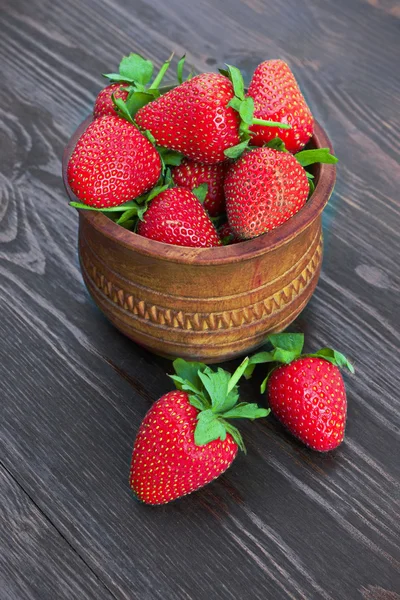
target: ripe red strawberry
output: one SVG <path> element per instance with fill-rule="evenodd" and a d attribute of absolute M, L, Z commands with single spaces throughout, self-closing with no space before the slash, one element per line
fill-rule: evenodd
<path fill-rule="evenodd" d="M 218 228 L 218 233 L 219 235 L 223 245 L 229 245 L 239 243 L 243 241 L 236 237 L 231 228 L 228 222 L 226 222 Z"/>
<path fill-rule="evenodd" d="M 221 74 L 211 73 L 203 73 L 183 83 L 142 108 L 136 114 L 136 121 L 141 128 L 150 131 L 159 145 L 167 147 L 180 152 L 193 160 L 209 164 L 214 164 L 225 160 L 224 150 L 240 143 L 239 130 L 240 118 L 238 112 L 226 105 L 234 98 L 233 85 L 229 79 Z"/>
<path fill-rule="evenodd" d="M 274 414 L 291 433 L 310 448 L 322 452 L 334 449 L 343 441 L 346 423 L 347 405 L 345 386 L 338 366 L 345 367 L 354 372 L 353 367 L 342 354 L 331 349 L 325 348 L 313 354 L 301 355 L 304 339 L 303 334 L 276 334 L 268 338 L 274 347 L 273 351 L 256 354 L 249 360 L 253 365 L 262 362 L 282 362 L 286 364 L 274 367 L 262 385 L 264 392 L 267 385 L 269 404 Z"/>
<path fill-rule="evenodd" d="M 251 125 L 250 130 L 255 134 L 252 138 L 252 144 L 262 146 L 278 135 L 285 143 L 287 150 L 294 153 L 302 149 L 309 140 L 313 134 L 314 122 L 311 112 L 299 88 L 295 78 L 288 65 L 281 60 L 269 60 L 260 64 L 256 69 L 248 89 L 247 96 L 254 98 L 254 118 L 267 119 L 284 123 L 288 123 L 293 127 L 289 130 L 278 131 L 275 129 L 258 125 Z"/>
<path fill-rule="evenodd" d="M 225 420 L 231 418 L 248 418 L 252 419 L 267 416 L 268 410 L 258 408 L 256 404 L 237 403 L 239 398 L 236 384 L 247 365 L 248 358 L 242 363 L 232 376 L 221 368 L 216 372 L 202 363 L 188 363 L 180 358 L 173 363 L 177 375 L 172 377 L 180 389 L 164 395 L 153 405 L 146 415 L 139 429 L 134 446 L 130 474 L 130 485 L 137 498 L 144 503 L 155 505 L 164 504 L 188 494 L 204 486 L 223 473 L 232 463 L 239 447 L 244 450 L 244 446 L 239 431 Z"/>
<path fill-rule="evenodd" d="M 134 113 L 133 107 L 142 106 L 159 95 L 158 87 L 168 69 L 173 56 L 173 53 L 162 66 L 160 70 L 151 84 L 150 83 L 153 73 L 153 66 L 152 62 L 135 53 L 132 53 L 127 56 L 123 57 L 120 63 L 118 73 L 112 73 L 103 75 L 113 83 L 102 90 L 97 97 L 95 102 L 93 114 L 95 118 L 106 115 L 111 115 L 120 114 L 120 105 L 116 108 L 112 98 L 128 103 L 128 111 Z"/>
<path fill-rule="evenodd" d="M 307 200 L 309 189 L 308 179 L 304 169 L 293 155 L 270 148 L 265 147 L 247 151 L 229 170 L 225 178 L 225 187 L 226 208 L 229 224 L 235 235 L 241 239 L 249 239 L 267 232 L 279 226 L 300 210 Z"/>
<path fill-rule="evenodd" d="M 201 247 L 208 247 L 221 245 L 218 234 L 209 216 L 198 198 L 188 189 L 177 187 L 164 190 L 152 200 L 144 215 L 143 220 L 139 222 L 137 229 L 138 234 L 151 239 L 166 243 L 180 246 Z"/>
<path fill-rule="evenodd" d="M 207 184 L 208 187 L 204 202 L 204 207 L 211 216 L 217 216 L 224 212 L 225 207 L 224 192 L 224 179 L 227 168 L 227 162 L 211 165 L 207 165 L 184 158 L 180 165 L 172 168 L 172 176 L 176 185 L 192 190 L 202 184 Z"/>
<path fill-rule="evenodd" d="M 125 102 L 128 96 L 128 91 L 126 90 L 126 86 L 120 83 L 113 83 L 102 90 L 98 95 L 95 102 L 93 113 L 94 118 L 107 115 L 116 115 L 115 106 L 112 99 L 112 94 L 116 99 L 120 98 Z M 121 89 L 124 87 L 125 89 Z"/>
<path fill-rule="evenodd" d="M 149 190 L 155 185 L 161 174 L 161 161 L 158 152 L 145 136 L 132 124 L 117 116 L 105 116 L 94 120 L 88 127 L 79 139 L 68 164 L 68 181 L 71 188 L 80 201 L 87 205 L 99 208 L 117 206 L 137 197 Z"/>

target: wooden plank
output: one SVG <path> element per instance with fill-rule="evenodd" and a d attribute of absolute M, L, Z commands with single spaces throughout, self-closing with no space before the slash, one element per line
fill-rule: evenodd
<path fill-rule="evenodd" d="M 1 599 L 6 600 L 65 600 L 80 598 L 99 600 L 110 600 L 114 597 L 44 515 L 9 473 L 0 464 L 1 500 L 0 539 L 1 543 L 0 562 L 0 573 Z"/>
<path fill-rule="evenodd" d="M 6 0 L 2 5 L 0 52 L 4 82 L 0 89 L 0 281 L 0 378 L 3 392 L 0 443 L 5 465 L 61 535 L 78 554 L 56 552 L 49 534 L 41 543 L 42 553 L 29 559 L 33 571 L 50 560 L 59 573 L 73 574 L 83 587 L 73 598 L 108 597 L 84 588 L 89 567 L 117 599 L 215 599 L 390 599 L 398 592 L 398 445 L 399 328 L 398 293 L 400 289 L 398 262 L 400 221 L 398 195 L 399 134 L 398 30 L 391 3 L 339 0 L 332 5 L 318 1 L 290 0 L 283 4 L 271 0 L 185 1 L 79 1 L 42 3 L 37 0 Z M 90 110 L 95 95 L 103 84 L 98 74 L 115 68 L 121 55 L 131 50 L 145 53 L 159 65 L 173 48 L 201 70 L 214 70 L 225 62 L 240 65 L 248 79 L 257 63 L 268 57 L 282 57 L 290 61 L 316 115 L 327 128 L 340 159 L 336 191 L 325 214 L 325 256 L 322 277 L 315 296 L 295 325 L 307 334 L 308 348 L 330 344 L 346 352 L 356 362 L 357 376 L 346 377 L 349 393 L 349 421 L 345 445 L 332 455 L 322 456 L 303 449 L 273 420 L 243 426 L 249 456 L 241 456 L 222 478 L 198 494 L 158 510 L 144 507 L 132 500 L 127 484 L 132 438 L 152 401 L 172 386 L 165 374 L 170 364 L 137 348 L 106 323 L 85 293 L 76 258 L 76 214 L 68 208 L 60 177 L 60 157 L 68 137 Z M 244 385 L 244 399 L 259 399 L 256 379 Z M 14 566 L 26 560 L 21 545 L 14 554 Z M 15 537 L 23 539 L 23 522 L 15 524 Z"/>

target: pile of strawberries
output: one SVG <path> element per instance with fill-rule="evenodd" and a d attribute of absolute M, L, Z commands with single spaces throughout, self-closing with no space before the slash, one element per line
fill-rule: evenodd
<path fill-rule="evenodd" d="M 92 121 L 78 141 L 68 164 L 68 182 L 79 201 L 71 203 L 75 207 L 102 211 L 120 225 L 150 239 L 180 246 L 207 247 L 240 242 L 268 232 L 279 226 L 302 208 L 313 190 L 313 175 L 304 168 L 316 162 L 337 162 L 328 149 L 302 150 L 313 134 L 314 120 L 289 66 L 281 60 L 268 60 L 258 65 L 246 93 L 241 72 L 231 65 L 217 73 L 205 73 L 183 79 L 184 57 L 179 62 L 177 68 L 178 84 L 161 95 L 159 87 L 172 59 L 168 59 L 153 80 L 153 64 L 135 53 L 121 59 L 119 72 L 105 75 L 112 83 L 101 91 L 95 102 Z"/>

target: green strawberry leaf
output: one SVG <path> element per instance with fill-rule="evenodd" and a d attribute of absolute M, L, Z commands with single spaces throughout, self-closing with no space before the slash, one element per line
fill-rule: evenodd
<path fill-rule="evenodd" d="M 314 175 L 306 170 L 305 170 L 307 178 L 310 180 L 315 179 Z"/>
<path fill-rule="evenodd" d="M 220 74 L 228 78 L 229 78 L 229 71 L 226 69 L 219 68 L 218 70 Z"/>
<path fill-rule="evenodd" d="M 125 119 L 136 127 L 136 125 L 132 118 L 131 114 L 126 103 L 121 99 L 123 98 L 116 98 L 114 94 L 112 94 L 111 97 L 115 107 L 116 111 L 120 117 L 125 118 Z"/>
<path fill-rule="evenodd" d="M 128 111 L 131 117 L 135 116 L 138 110 L 150 102 L 154 99 L 153 95 L 146 92 L 138 91 L 134 91 L 129 94 L 126 100 L 125 104 Z"/>
<path fill-rule="evenodd" d="M 80 209 L 109 213 L 116 212 L 123 212 L 129 208 L 132 208 L 136 206 L 138 199 L 136 200 L 132 200 L 118 206 L 111 207 L 107 208 L 98 208 L 91 206 L 78 202 L 70 201 L 69 205 L 75 208 Z"/>
<path fill-rule="evenodd" d="M 290 124 L 267 120 L 265 120 L 257 118 L 253 118 L 252 123 L 254 125 L 258 125 L 271 127 L 275 127 L 287 130 L 292 128 Z"/>
<path fill-rule="evenodd" d="M 254 101 L 252 97 L 247 97 L 240 103 L 239 112 L 241 118 L 244 123 L 248 125 L 251 125 L 253 121 L 254 109 Z"/>
<path fill-rule="evenodd" d="M 227 106 L 232 108 L 236 111 L 239 112 L 242 104 L 242 101 L 240 100 L 235 96 L 229 102 Z"/>
<path fill-rule="evenodd" d="M 206 198 L 208 191 L 208 185 L 207 183 L 203 183 L 198 186 L 192 190 L 192 193 L 197 197 L 199 201 L 203 204 Z"/>
<path fill-rule="evenodd" d="M 136 224 L 136 219 L 130 219 L 125 221 L 121 224 L 120 225 L 124 228 L 129 230 L 133 230 Z"/>
<path fill-rule="evenodd" d="M 243 403 L 238 405 L 223 414 L 224 419 L 229 418 L 245 418 L 253 420 L 258 418 L 262 418 L 268 416 L 270 412 L 270 409 L 259 408 L 257 404 L 253 403 Z"/>
<path fill-rule="evenodd" d="M 198 374 L 208 394 L 211 401 L 213 411 L 217 412 L 224 403 L 228 394 L 228 385 L 231 374 L 219 367 L 215 373 L 209 366 L 203 372 L 199 372 Z"/>
<path fill-rule="evenodd" d="M 242 74 L 238 68 L 227 64 L 228 74 L 229 72 L 229 77 L 233 85 L 234 92 L 235 96 L 241 100 L 245 99 L 244 98 L 244 83 Z"/>
<path fill-rule="evenodd" d="M 333 349 L 329 348 L 323 348 L 315 353 L 305 355 L 305 356 L 322 358 L 326 360 L 339 367 L 346 368 L 352 373 L 354 374 L 355 370 L 353 366 L 343 354 Z"/>
<path fill-rule="evenodd" d="M 261 364 L 273 362 L 275 361 L 274 352 L 260 352 L 250 357 L 244 373 L 245 379 L 250 379 L 252 375 L 257 364 Z"/>
<path fill-rule="evenodd" d="M 168 184 L 164 184 L 166 185 L 154 187 L 148 195 L 146 202 L 148 203 L 161 193 L 169 188 L 169 186 Z"/>
<path fill-rule="evenodd" d="M 228 381 L 227 392 L 230 393 L 234 388 L 238 382 L 239 380 L 245 372 L 249 361 L 248 357 L 246 357 L 235 371 Z"/>
<path fill-rule="evenodd" d="M 169 58 L 164 62 L 156 76 L 150 87 L 148 90 L 149 94 L 150 93 L 155 90 L 157 90 L 169 67 L 174 55 L 174 52 L 172 52 Z"/>
<path fill-rule="evenodd" d="M 201 393 L 201 384 L 200 386 L 196 386 L 195 384 L 188 380 L 177 375 L 168 375 L 174 382 L 177 389 L 186 391 L 191 392 L 195 395 Z"/>
<path fill-rule="evenodd" d="M 189 394 L 189 403 L 193 406 L 200 411 L 208 410 L 209 406 L 204 400 L 202 400 L 200 396 L 193 394 Z"/>
<path fill-rule="evenodd" d="M 242 142 L 225 150 L 224 155 L 228 158 L 232 159 L 236 159 L 240 157 L 249 145 L 249 140 L 246 140 Z"/>
<path fill-rule="evenodd" d="M 281 138 L 279 137 L 275 137 L 266 144 L 266 147 L 272 148 L 283 152 L 289 152 L 286 148 L 285 144 Z"/>
<path fill-rule="evenodd" d="M 158 146 L 157 149 L 162 157 L 165 165 L 175 166 L 179 166 L 184 158 L 184 155 L 176 151 L 161 147 Z"/>
<path fill-rule="evenodd" d="M 183 82 L 183 70 L 186 57 L 186 55 L 185 53 L 179 61 L 178 60 L 177 69 L 177 79 L 179 84 L 182 84 Z"/>
<path fill-rule="evenodd" d="M 227 433 L 226 428 L 223 423 L 221 423 L 214 413 L 210 410 L 206 410 L 199 413 L 197 417 L 198 421 L 194 433 L 194 440 L 196 445 L 200 446 L 208 444 L 208 443 L 217 439 L 225 440 Z"/>
<path fill-rule="evenodd" d="M 156 145 L 156 140 L 152 133 L 148 130 L 145 130 L 143 133 L 148 140 L 154 145 Z"/>
<path fill-rule="evenodd" d="M 231 410 L 237 403 L 239 399 L 239 394 L 237 386 L 235 386 L 235 388 L 229 392 L 221 406 L 219 407 L 218 411 L 213 411 L 219 413 L 223 416 L 225 416 L 225 412 Z"/>
<path fill-rule="evenodd" d="M 274 348 L 278 348 L 296 353 L 298 355 L 300 355 L 304 345 L 304 334 L 300 333 L 280 333 L 278 334 L 273 334 L 269 335 L 267 339 L 271 343 Z"/>
<path fill-rule="evenodd" d="M 131 209 L 127 210 L 123 213 L 122 214 L 116 222 L 117 224 L 121 225 L 128 221 L 132 219 L 132 217 L 136 217 L 138 212 L 138 207 L 136 207 Z"/>
<path fill-rule="evenodd" d="M 338 161 L 337 157 L 331 154 L 329 148 L 321 148 L 317 149 L 305 150 L 298 152 L 295 156 L 299 163 L 304 167 L 317 163 L 332 164 L 336 164 Z"/>
<path fill-rule="evenodd" d="M 269 379 L 275 368 L 271 368 L 268 373 L 264 380 L 262 382 L 260 387 L 260 391 L 263 395 L 266 391 L 267 385 Z"/>
<path fill-rule="evenodd" d="M 129 56 L 123 57 L 119 66 L 119 73 L 123 79 L 133 81 L 144 86 L 149 82 L 153 74 L 153 65 L 151 61 L 145 59 L 138 54 L 132 53 Z"/>
<path fill-rule="evenodd" d="M 196 362 L 192 362 L 186 361 L 181 358 L 177 358 L 173 363 L 173 367 L 177 376 L 192 383 L 200 391 L 202 387 L 202 383 L 198 373 L 203 372 L 208 367 L 204 363 Z"/>
<path fill-rule="evenodd" d="M 226 430 L 233 438 L 236 443 L 241 450 L 246 454 L 246 449 L 244 444 L 243 439 L 238 429 L 233 425 L 227 421 L 223 419 L 221 419 Z"/>
<path fill-rule="evenodd" d="M 308 197 L 309 199 L 312 195 L 315 189 L 315 185 L 313 180 L 312 179 L 308 179 L 309 185 L 309 192 Z"/>
<path fill-rule="evenodd" d="M 123 79 L 122 79 L 120 74 L 118 73 L 104 73 L 101 75 L 112 82 L 123 82 Z M 131 79 L 127 81 L 124 82 L 128 83 L 132 83 Z"/>

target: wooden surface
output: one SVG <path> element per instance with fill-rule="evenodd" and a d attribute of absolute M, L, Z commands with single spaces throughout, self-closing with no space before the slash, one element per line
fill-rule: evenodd
<path fill-rule="evenodd" d="M 0 302 L 1 456 L 0 600 L 51 599 L 227 600 L 340 599 L 393 600 L 400 598 L 399 559 L 399 335 L 400 250 L 399 169 L 399 5 L 393 0 L 290 0 L 284 3 L 270 0 L 196 0 L 72 1 L 2 0 L 0 51 L 2 81 L 0 88 Z M 82 283 L 76 254 L 77 214 L 67 206 L 61 179 L 61 154 L 70 135 L 87 114 L 102 83 L 99 73 L 115 69 L 122 54 L 139 50 L 160 65 L 173 49 L 186 54 L 198 70 L 214 69 L 226 62 L 240 66 L 248 79 L 258 61 L 278 56 L 290 62 L 318 120 L 325 126 L 340 159 L 336 191 L 324 215 L 325 249 L 322 277 L 311 303 L 297 320 L 296 328 L 307 333 L 307 349 L 329 344 L 346 352 L 356 365 L 356 376 L 346 376 L 349 403 L 347 437 L 341 449 L 324 457 L 307 450 L 287 435 L 273 418 L 241 427 L 248 449 L 219 480 L 195 495 L 163 508 L 147 508 L 134 502 L 127 485 L 132 441 L 150 403 L 171 387 L 168 362 L 145 352 L 114 330 L 91 303 Z M 259 377 L 243 386 L 244 400 L 257 399 Z"/>

